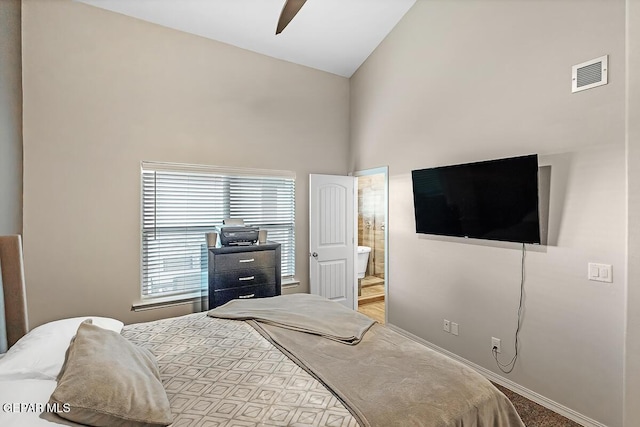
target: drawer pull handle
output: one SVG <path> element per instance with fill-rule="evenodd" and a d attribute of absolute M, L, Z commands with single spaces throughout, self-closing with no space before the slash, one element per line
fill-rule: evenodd
<path fill-rule="evenodd" d="M 241 263 L 246 263 L 253 262 L 256 260 L 253 258 L 249 259 L 242 259 L 238 261 Z"/>
<path fill-rule="evenodd" d="M 246 295 L 240 296 L 237 298 L 241 299 L 245 299 L 252 298 L 256 295 L 254 294 L 250 294 Z"/>
<path fill-rule="evenodd" d="M 242 277 L 237 280 L 242 281 L 254 280 L 255 278 L 255 276 L 249 276 L 245 277 Z"/>

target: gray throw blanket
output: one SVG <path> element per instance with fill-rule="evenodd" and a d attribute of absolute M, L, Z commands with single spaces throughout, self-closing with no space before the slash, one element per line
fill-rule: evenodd
<path fill-rule="evenodd" d="M 300 293 L 267 298 L 240 300 L 233 300 L 209 311 L 208 316 L 236 320 L 255 320 L 262 323 L 276 325 L 280 327 L 316 335 L 347 344 L 354 345 L 360 342 L 365 332 L 376 322 L 365 316 L 320 296 Z"/>
<path fill-rule="evenodd" d="M 475 371 L 381 325 L 370 326 L 357 345 L 344 345 L 342 341 L 324 338 L 320 335 L 302 332 L 297 328 L 291 328 L 285 314 L 285 328 L 277 326 L 273 319 L 263 322 L 260 310 L 255 319 L 248 322 L 293 360 L 321 381 L 341 399 L 357 419 L 361 426 L 400 427 L 410 426 L 425 427 L 524 427 L 511 402 L 487 380 Z M 306 319 L 308 324 L 317 323 L 319 319 L 330 319 L 335 315 L 343 315 L 343 307 L 331 302 L 315 310 L 313 315 L 321 317 Z M 296 324 L 305 316 L 306 310 L 298 310 L 292 305 L 288 310 L 295 312 Z M 320 297 L 300 297 L 309 304 Z M 251 317 L 249 311 L 242 308 L 243 319 Z"/>

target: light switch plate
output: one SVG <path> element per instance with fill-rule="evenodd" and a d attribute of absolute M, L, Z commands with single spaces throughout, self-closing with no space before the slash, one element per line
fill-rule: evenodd
<path fill-rule="evenodd" d="M 598 281 L 603 282 L 612 283 L 612 265 L 595 263 L 588 263 L 588 279 L 594 281 Z"/>

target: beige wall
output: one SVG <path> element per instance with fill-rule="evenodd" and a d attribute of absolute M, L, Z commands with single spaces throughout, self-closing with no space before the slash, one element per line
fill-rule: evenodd
<path fill-rule="evenodd" d="M 627 50 L 628 54 L 627 71 L 627 100 L 628 104 L 627 123 L 628 177 L 628 277 L 625 382 L 625 427 L 632 427 L 637 425 L 640 418 L 640 355 L 640 2 L 636 0 L 627 0 Z"/>
<path fill-rule="evenodd" d="M 190 306 L 133 313 L 130 305 L 140 297 L 140 160 L 145 160 L 291 170 L 297 172 L 296 211 L 297 277 L 303 282 L 295 291 L 308 291 L 308 216 L 308 173 L 347 173 L 349 80 L 198 37 L 193 36 L 68 0 L 25 0 L 23 4 L 24 142 L 24 249 L 31 326 L 60 317 L 88 314 L 106 315 L 133 322 L 189 312 Z"/>
<path fill-rule="evenodd" d="M 20 234 L 22 230 L 22 108 L 21 53 L 21 0 L 1 0 L 0 6 L 0 156 L 0 234 Z"/>
<path fill-rule="evenodd" d="M 514 371 L 504 378 L 610 427 L 622 426 L 624 321 L 626 277 L 625 68 L 625 0 L 504 1 L 500 0 L 452 1 L 419 0 L 351 80 L 351 169 L 358 170 L 388 165 L 390 183 L 388 309 L 389 322 L 501 376 L 491 355 L 491 337 L 502 338 L 502 362 L 511 359 L 519 299 L 521 250 L 519 245 L 421 235 L 415 233 L 410 170 L 421 168 L 534 153 L 539 153 L 541 165 L 551 167 L 549 246 L 527 246 L 525 314 L 520 339 L 520 355 Z M 575 94 L 570 92 L 571 66 L 603 55 L 609 54 L 609 85 Z M 611 285 L 586 280 L 588 262 L 613 264 L 614 281 Z M 460 323 L 459 337 L 442 332 L 443 318 Z"/>

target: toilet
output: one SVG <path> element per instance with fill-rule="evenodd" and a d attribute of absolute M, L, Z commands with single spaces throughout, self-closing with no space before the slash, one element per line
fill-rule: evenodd
<path fill-rule="evenodd" d="M 367 246 L 357 246 L 357 258 L 358 256 L 357 265 L 357 278 L 360 279 L 364 278 L 366 270 L 368 263 L 369 255 L 371 251 L 371 248 Z"/>

